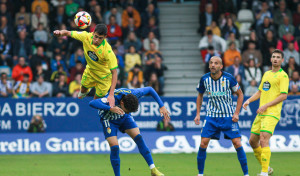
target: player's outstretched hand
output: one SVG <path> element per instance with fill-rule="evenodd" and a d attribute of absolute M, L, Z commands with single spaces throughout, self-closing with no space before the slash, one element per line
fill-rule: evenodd
<path fill-rule="evenodd" d="M 238 122 L 239 118 L 239 115 L 235 114 L 232 116 L 232 121 L 234 122 Z"/>
<path fill-rule="evenodd" d="M 246 111 L 247 109 L 247 107 L 250 103 L 248 99 L 245 103 L 244 101 L 243 107 Z"/>
<path fill-rule="evenodd" d="M 170 112 L 168 112 L 168 111 L 165 107 L 164 105 L 163 107 L 161 107 L 159 111 L 160 111 L 161 117 L 164 117 L 164 119 L 170 119 Z"/>
<path fill-rule="evenodd" d="M 110 106 L 113 107 L 115 106 L 115 101 L 114 94 L 110 95 L 107 97 L 107 99 L 108 101 Z"/>
<path fill-rule="evenodd" d="M 113 107 L 109 110 L 112 112 L 120 115 L 124 115 L 125 113 L 122 109 L 117 106 Z"/>
<path fill-rule="evenodd" d="M 194 119 L 195 124 L 198 125 L 200 124 L 200 114 L 198 114 Z"/>
<path fill-rule="evenodd" d="M 53 32 L 54 36 L 59 37 L 62 35 L 61 31 L 60 30 L 56 30 L 54 31 Z"/>

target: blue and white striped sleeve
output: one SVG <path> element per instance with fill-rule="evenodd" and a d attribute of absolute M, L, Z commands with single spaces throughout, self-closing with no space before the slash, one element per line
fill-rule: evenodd
<path fill-rule="evenodd" d="M 202 77 L 199 82 L 196 89 L 197 89 L 198 92 L 202 94 L 205 92 L 204 80 L 203 77 Z"/>
<path fill-rule="evenodd" d="M 230 76 L 230 80 L 229 78 L 230 84 L 230 88 L 231 88 L 233 92 L 237 92 L 240 88 L 240 87 L 236 79 L 231 75 Z"/>

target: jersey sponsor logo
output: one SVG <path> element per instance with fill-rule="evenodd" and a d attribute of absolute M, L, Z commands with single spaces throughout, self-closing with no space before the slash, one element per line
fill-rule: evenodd
<path fill-rule="evenodd" d="M 95 52 L 91 51 L 89 51 L 87 52 L 89 57 L 94 61 L 98 61 L 99 60 Z"/>
<path fill-rule="evenodd" d="M 217 91 L 213 92 L 214 91 L 208 91 L 208 94 L 211 96 L 224 96 L 228 94 L 225 92 L 221 92 Z"/>
<path fill-rule="evenodd" d="M 263 83 L 263 90 L 266 91 L 270 90 L 271 86 L 271 84 L 267 81 Z"/>

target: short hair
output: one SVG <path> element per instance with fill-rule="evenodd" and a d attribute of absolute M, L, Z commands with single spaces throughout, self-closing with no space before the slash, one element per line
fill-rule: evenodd
<path fill-rule="evenodd" d="M 100 35 L 107 35 L 107 28 L 105 24 L 97 24 L 95 28 L 94 32 L 99 34 Z"/>
<path fill-rule="evenodd" d="M 26 73 L 22 76 L 25 77 L 29 78 L 30 77 L 29 74 Z"/>
<path fill-rule="evenodd" d="M 213 34 L 212 30 L 208 30 L 207 33 L 207 35 L 213 35 Z"/>
<path fill-rule="evenodd" d="M 124 106 L 126 109 L 127 110 L 130 112 L 136 112 L 138 110 L 138 106 L 139 104 L 138 99 L 135 95 L 131 94 L 126 94 L 128 95 L 123 96 L 122 100 L 124 104 Z"/>
<path fill-rule="evenodd" d="M 214 50 L 214 47 L 211 45 L 209 45 L 208 48 L 208 50 Z"/>
<path fill-rule="evenodd" d="M 281 54 L 282 58 L 284 58 L 284 54 L 281 50 L 277 49 L 276 49 L 272 52 L 271 57 L 274 53 L 278 53 Z"/>

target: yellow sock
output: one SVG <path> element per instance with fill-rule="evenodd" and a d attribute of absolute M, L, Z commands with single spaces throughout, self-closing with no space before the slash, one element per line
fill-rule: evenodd
<path fill-rule="evenodd" d="M 260 150 L 262 150 L 261 157 L 262 172 L 266 172 L 267 174 L 270 161 L 271 155 L 270 147 L 265 147 Z"/>
<path fill-rule="evenodd" d="M 258 147 L 254 149 L 253 148 L 254 154 L 260 165 L 262 165 L 261 161 L 261 157 L 262 151 L 261 146 Z"/>

